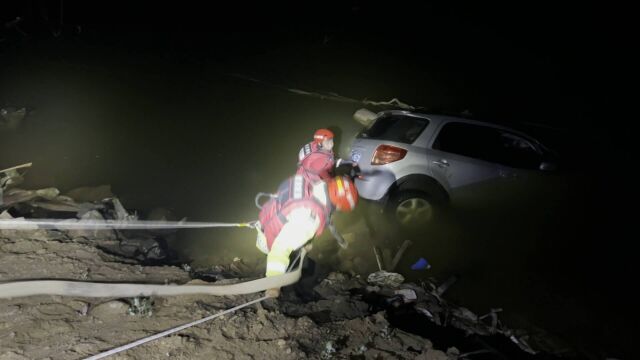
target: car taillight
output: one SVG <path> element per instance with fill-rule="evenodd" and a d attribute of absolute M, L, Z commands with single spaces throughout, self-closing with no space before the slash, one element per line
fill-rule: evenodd
<path fill-rule="evenodd" d="M 404 158 L 408 150 L 390 145 L 381 145 L 376 149 L 370 165 L 383 165 L 394 162 L 400 160 Z"/>

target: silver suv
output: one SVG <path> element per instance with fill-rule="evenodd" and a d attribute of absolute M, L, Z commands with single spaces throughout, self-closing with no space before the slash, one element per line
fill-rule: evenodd
<path fill-rule="evenodd" d="M 546 171 L 555 169 L 553 153 L 535 139 L 521 132 L 494 124 L 455 117 L 395 110 L 374 114 L 363 108 L 354 114 L 354 118 L 365 126 L 357 135 L 351 146 L 351 159 L 359 164 L 362 175 L 356 182 L 361 198 L 383 202 L 386 209 L 400 225 L 414 225 L 431 220 L 437 207 L 446 203 L 458 190 L 494 179 L 507 178 L 516 180 L 527 172 L 541 170 Z"/>

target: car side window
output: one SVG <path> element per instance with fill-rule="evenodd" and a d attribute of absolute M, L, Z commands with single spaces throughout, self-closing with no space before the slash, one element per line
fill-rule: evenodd
<path fill-rule="evenodd" d="M 495 161 L 504 165 L 516 168 L 533 169 L 538 169 L 542 161 L 542 157 L 530 141 L 522 137 L 507 131 L 500 131 L 500 140 L 501 140 L 499 156 Z"/>
<path fill-rule="evenodd" d="M 495 151 L 499 143 L 498 138 L 498 134 L 493 128 L 458 122 L 451 122 L 444 125 L 440 131 L 434 143 L 433 148 L 439 150 L 472 158 L 493 162 L 495 159 Z"/>
<path fill-rule="evenodd" d="M 540 164 L 540 157 L 534 146 L 527 140 L 510 132 L 491 127 L 457 122 L 450 122 L 443 126 L 434 143 L 433 148 L 442 151 L 517 168 L 537 169 Z"/>

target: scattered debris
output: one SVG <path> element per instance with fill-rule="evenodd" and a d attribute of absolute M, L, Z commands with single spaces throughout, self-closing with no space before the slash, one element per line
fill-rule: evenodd
<path fill-rule="evenodd" d="M 458 275 L 454 275 L 449 278 L 443 283 L 435 289 L 435 294 L 438 296 L 442 296 L 442 294 L 446 291 L 458 280 Z"/>
<path fill-rule="evenodd" d="M 449 345 L 442 346 L 392 325 L 390 318 L 393 310 L 416 309 L 411 321 L 429 322 L 443 326 L 465 328 L 467 333 L 483 336 L 490 333 L 492 315 L 476 316 L 468 310 L 455 307 L 434 294 L 437 285 L 420 286 L 397 279 L 393 282 L 381 281 L 372 287 L 360 277 L 334 271 L 321 279 L 313 289 L 318 299 L 306 302 L 297 296 L 294 287 L 286 287 L 278 301 L 266 302 L 256 309 L 248 308 L 204 326 L 193 327 L 182 334 L 158 341 L 154 346 L 142 346 L 127 353 L 132 360 L 161 357 L 194 358 L 213 352 L 241 357 L 295 359 L 314 358 L 345 358 L 452 359 L 460 358 L 460 352 Z M 127 343 L 148 335 L 234 306 L 253 298 L 246 296 L 214 297 L 209 296 L 115 299 L 98 304 L 75 298 L 50 296 L 0 300 L 0 358 L 12 352 L 31 358 L 86 358 L 116 344 Z M 116 281 L 158 283 L 169 282 L 186 283 L 189 279 L 188 273 L 179 267 L 152 267 L 136 265 L 134 261 L 104 253 L 88 242 L 74 241 L 68 231 L 37 229 L 27 237 L 19 238 L 14 234 L 1 234 L 0 243 L 0 282 L 23 278 L 59 278 L 98 281 Z M 507 334 L 519 342 L 510 342 L 515 347 L 533 345 L 524 333 L 508 331 L 497 319 L 493 336 Z M 248 266 L 243 259 L 237 258 L 226 268 Z M 99 209 L 86 216 L 103 215 Z M 78 347 L 78 336 L 82 336 L 82 346 Z M 5 211 L 0 216 L 9 216 Z"/>
<path fill-rule="evenodd" d="M 26 163 L 8 168 L 6 169 L 0 170 L 0 175 L 10 177 L 13 175 L 18 175 L 17 170 L 25 168 L 28 168 L 32 166 L 31 162 L 27 163 Z M 5 185 L 4 183 L 3 186 Z"/>
<path fill-rule="evenodd" d="M 373 249 L 375 257 L 378 267 L 379 271 L 383 271 L 383 262 L 381 257 L 380 252 L 378 248 L 374 246 Z"/>
<path fill-rule="evenodd" d="M 411 289 L 404 288 L 402 289 L 396 290 L 395 289 L 394 294 L 401 295 L 405 303 L 415 302 L 413 301 L 417 300 L 417 296 L 415 291 Z"/>
<path fill-rule="evenodd" d="M 298 295 L 294 286 L 284 288 L 281 297 L 254 309 L 248 308 L 205 327 L 194 327 L 183 335 L 164 339 L 153 346 L 143 346 L 127 354 L 132 360 L 162 357 L 191 358 L 214 351 L 239 357 L 296 359 L 305 358 L 353 358 L 446 359 L 472 358 L 476 354 L 498 350 L 441 345 L 409 332 L 392 322 L 395 313 L 408 313 L 412 323 L 457 330 L 461 335 L 456 341 L 463 343 L 475 337 L 499 337 L 522 354 L 535 354 L 541 351 L 540 345 L 546 345 L 545 352 L 560 353 L 543 331 L 529 334 L 508 328 L 497 318 L 502 309 L 496 308 L 481 316 L 446 301 L 442 295 L 459 279 L 455 276 L 440 284 L 431 279 L 419 285 L 407 283 L 401 274 L 382 270 L 379 249 L 374 249 L 379 269 L 365 278 L 338 272 L 329 273 L 313 283 L 313 299 L 309 300 Z M 250 300 L 247 296 L 213 297 L 209 296 L 115 299 L 96 304 L 88 300 L 51 296 L 0 300 L 0 359 L 17 353 L 26 358 L 50 358 L 55 359 L 87 357 L 113 345 L 130 342 L 150 332 L 156 332 Z M 51 230 L 35 228 L 27 231 L 0 230 L 0 281 L 40 278 L 152 283 L 185 283 L 194 278 L 224 282 L 261 275 L 264 268 L 238 257 L 229 264 L 216 266 L 203 270 L 194 270 L 187 263 L 181 267 L 163 266 L 141 266 L 139 262 L 166 257 L 160 241 L 154 235 L 112 230 Z M 61 212 L 62 204 L 75 204 L 74 210 L 68 210 L 69 219 L 136 219 L 137 214 L 126 209 L 116 196 L 86 198 L 81 203 L 68 196 L 61 196 L 56 189 L 25 190 L 7 187 L 14 201 L 0 205 L 0 218 L 29 217 L 36 213 Z M 395 267 L 410 244 L 405 241 L 388 268 Z M 349 235 L 354 244 L 361 246 L 359 235 Z M 341 249 L 342 256 L 348 256 L 348 251 Z M 78 346 L 78 336 L 83 338 Z"/>
<path fill-rule="evenodd" d="M 483 315 L 478 318 L 479 320 L 490 319 L 490 331 L 491 333 L 495 333 L 497 329 L 498 323 L 498 317 L 497 313 L 503 311 L 503 309 L 501 308 L 497 308 L 495 309 L 491 309 L 489 313 Z"/>
<path fill-rule="evenodd" d="M 413 270 L 421 270 L 430 269 L 431 267 L 427 260 L 421 257 L 422 258 L 419 258 L 417 262 L 412 265 L 411 268 Z"/>
<path fill-rule="evenodd" d="M 0 190 L 0 210 L 19 218 L 45 218 L 96 220 L 114 220 L 125 221 L 138 219 L 137 213 L 128 211 L 117 197 L 113 196 L 109 185 L 103 185 L 96 187 L 86 187 L 74 189 L 65 195 L 60 195 L 60 191 L 55 188 L 49 188 L 30 190 L 17 188 L 17 180 L 21 175 L 16 171 L 32 166 L 31 162 L 0 171 L 0 182 L 4 185 Z M 101 230 L 70 230 L 66 232 L 76 241 L 86 241 L 110 253 L 142 261 L 157 261 L 167 259 L 170 255 L 166 248 L 167 239 L 175 234 L 176 230 L 139 231 L 103 229 Z M 68 194 L 79 196 L 85 202 L 78 202 Z"/>
<path fill-rule="evenodd" d="M 119 199 L 114 197 L 106 200 L 111 202 L 111 212 L 114 220 L 137 220 L 138 218 L 137 214 L 129 214 L 121 203 Z"/>
<path fill-rule="evenodd" d="M 333 347 L 333 343 L 332 341 L 328 341 L 325 346 L 325 348 L 323 352 L 321 354 L 321 359 L 328 359 L 332 358 L 335 354 L 336 353 L 336 349 Z"/>
<path fill-rule="evenodd" d="M 98 186 L 88 186 L 76 188 L 71 190 L 64 194 L 66 196 L 75 200 L 79 202 L 98 202 L 110 198 L 114 197 L 110 185 L 102 185 Z"/>
<path fill-rule="evenodd" d="M 299 95 L 307 96 L 324 100 L 328 100 L 347 103 L 370 105 L 371 106 L 389 107 L 389 106 L 407 110 L 421 109 L 421 107 L 416 107 L 405 103 L 395 98 L 388 101 L 374 101 L 366 99 L 360 100 L 347 97 L 334 93 L 335 92 L 324 93 L 309 91 L 293 88 L 288 88 L 284 86 L 272 84 L 246 75 L 235 73 L 227 74 L 227 75 L 244 80 L 263 84 L 281 89 Z"/>
<path fill-rule="evenodd" d="M 367 281 L 371 284 L 379 286 L 383 286 L 393 288 L 400 286 L 404 282 L 404 278 L 401 274 L 389 272 L 382 270 L 377 272 L 373 273 L 368 276 Z"/>
<path fill-rule="evenodd" d="M 397 252 L 393 259 L 389 268 L 389 271 L 394 271 L 397 265 L 404 254 L 404 253 L 412 243 L 410 240 L 405 240 L 398 251 Z"/>
<path fill-rule="evenodd" d="M 132 316 L 138 316 L 149 317 L 153 315 L 153 305 L 154 303 L 152 299 L 148 297 L 136 297 L 132 299 L 132 300 L 128 308 L 127 313 Z"/>

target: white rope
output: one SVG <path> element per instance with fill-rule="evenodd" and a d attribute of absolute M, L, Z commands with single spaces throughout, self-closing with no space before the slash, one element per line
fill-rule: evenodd
<path fill-rule="evenodd" d="M 173 328 L 165 331 L 139 340 L 90 357 L 84 359 L 86 360 L 91 360 L 100 359 L 132 348 L 168 335 L 202 323 L 242 308 L 262 301 L 270 297 L 269 296 L 265 296 L 215 314 L 196 321 Z"/>
<path fill-rule="evenodd" d="M 265 296 L 251 301 L 196 321 L 176 327 L 154 335 L 136 341 L 119 347 L 84 359 L 85 360 L 89 360 L 100 359 L 132 348 L 145 343 L 168 335 L 182 330 L 202 323 L 223 315 L 262 301 L 270 297 L 268 296 Z M 292 273 L 287 273 L 286 275 L 291 274 L 295 274 L 298 276 L 295 281 L 298 281 L 302 268 L 302 263 L 306 254 L 304 247 L 298 253 L 295 259 L 290 265 L 289 270 L 293 268 L 298 260 L 300 260 L 297 270 Z M 282 282 L 280 286 L 285 285 Z"/>
<path fill-rule="evenodd" d="M 232 223 L 210 222 L 180 221 L 131 220 L 108 220 L 44 219 L 31 219 L 17 218 L 15 219 L 0 219 L 0 229 L 19 230 L 30 230 L 39 228 L 44 229 L 73 230 L 89 229 L 90 230 L 113 229 L 167 229 L 190 228 L 236 227 L 254 227 L 256 222 Z"/>

